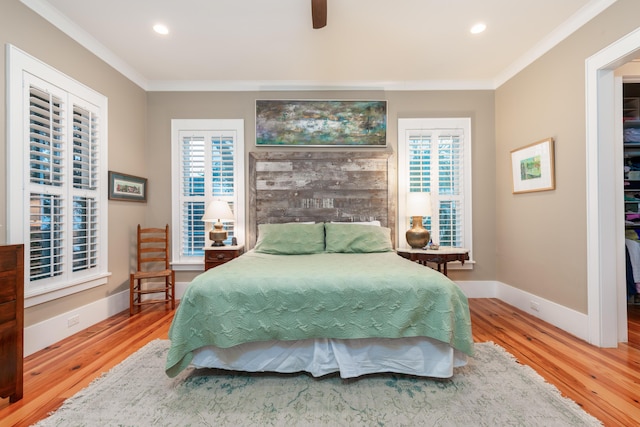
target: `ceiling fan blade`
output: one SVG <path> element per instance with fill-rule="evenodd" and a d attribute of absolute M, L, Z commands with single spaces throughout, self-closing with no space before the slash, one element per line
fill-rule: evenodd
<path fill-rule="evenodd" d="M 313 28 L 316 29 L 322 28 L 326 26 L 327 16 L 327 0 L 311 0 L 312 12 L 312 16 Z"/>

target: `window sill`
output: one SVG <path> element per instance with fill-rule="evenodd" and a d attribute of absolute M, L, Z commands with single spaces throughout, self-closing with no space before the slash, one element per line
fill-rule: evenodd
<path fill-rule="evenodd" d="M 447 264 L 447 268 L 449 271 L 454 270 L 473 270 L 473 266 L 476 262 L 473 260 L 468 260 L 463 263 L 462 265 L 459 261 L 454 261 L 450 262 Z"/>
<path fill-rule="evenodd" d="M 172 263 L 171 266 L 174 271 L 198 271 L 203 272 L 204 270 L 204 264 L 203 260 L 198 262 L 190 262 L 192 263 L 184 262 L 180 263 L 176 262 L 177 263 Z"/>
<path fill-rule="evenodd" d="M 44 286 L 34 290 L 25 290 L 25 299 L 24 304 L 25 308 L 31 307 L 86 290 L 106 284 L 111 275 L 110 271 L 105 273 L 96 275 L 68 284 L 62 288 L 58 286 L 48 288 Z"/>

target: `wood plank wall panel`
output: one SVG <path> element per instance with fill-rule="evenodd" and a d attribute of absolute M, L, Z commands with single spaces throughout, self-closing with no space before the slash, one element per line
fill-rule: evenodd
<path fill-rule="evenodd" d="M 255 245 L 258 224 L 267 223 L 346 221 L 344 222 L 379 220 L 382 225 L 392 229 L 392 240 L 395 236 L 395 204 L 389 190 L 389 169 L 390 153 L 384 152 L 249 152 L 249 224 L 247 238 L 249 249 Z"/>

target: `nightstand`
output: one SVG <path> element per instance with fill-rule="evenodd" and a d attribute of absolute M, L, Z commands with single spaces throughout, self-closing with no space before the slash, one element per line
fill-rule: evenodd
<path fill-rule="evenodd" d="M 398 249 L 397 254 L 412 261 L 416 261 L 423 265 L 427 266 L 427 263 L 432 263 L 437 264 L 437 270 L 447 276 L 447 262 L 460 261 L 462 265 L 467 260 L 469 260 L 468 249 L 463 248 L 445 247 L 441 247 L 437 250 L 427 249 L 414 249 L 412 248 Z"/>
<path fill-rule="evenodd" d="M 216 267 L 225 263 L 241 255 L 243 251 L 243 245 L 238 245 L 234 246 L 228 245 L 227 246 L 209 247 L 204 247 L 204 270 L 207 271 L 208 269 Z"/>

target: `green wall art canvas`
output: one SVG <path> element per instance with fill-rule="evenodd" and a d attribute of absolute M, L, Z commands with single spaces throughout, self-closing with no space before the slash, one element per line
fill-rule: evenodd
<path fill-rule="evenodd" d="M 386 147 L 387 101 L 299 100 L 256 100 L 256 146 L 313 146 L 326 147 L 341 146 Z"/>

